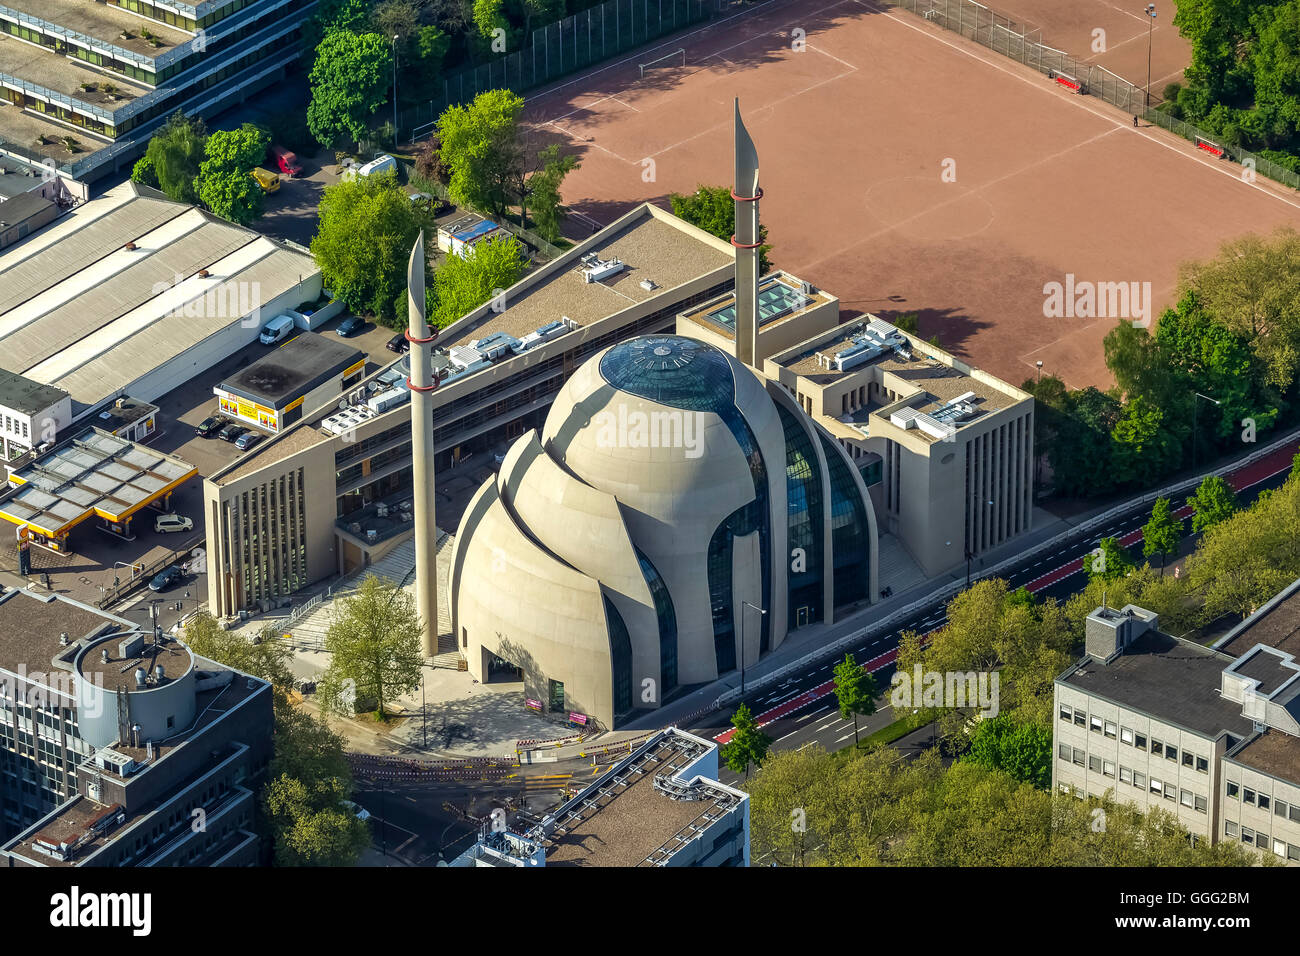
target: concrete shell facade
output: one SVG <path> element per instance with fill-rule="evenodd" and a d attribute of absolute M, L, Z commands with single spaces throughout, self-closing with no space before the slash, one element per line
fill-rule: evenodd
<path fill-rule="evenodd" d="M 492 654 L 522 669 L 527 697 L 559 711 L 555 683 L 563 684 L 562 710 L 587 713 L 609 728 L 625 721 L 639 708 L 655 708 L 681 687 L 709 682 L 740 666 L 742 633 L 746 666 L 780 645 L 787 633 L 787 437 L 775 401 L 753 371 L 711 345 L 676 336 L 646 336 L 605 349 L 580 367 L 565 383 L 539 435 L 531 431 L 513 445 L 495 478 L 484 484 L 462 519 L 456 541 L 450 587 L 452 621 L 459 647 L 477 679 L 488 679 Z M 855 489 L 863 507 L 864 573 L 874 580 L 875 527 L 864 485 Z M 824 514 L 826 554 L 830 558 L 830 509 Z M 819 454 L 811 466 L 825 472 L 825 459 Z"/>

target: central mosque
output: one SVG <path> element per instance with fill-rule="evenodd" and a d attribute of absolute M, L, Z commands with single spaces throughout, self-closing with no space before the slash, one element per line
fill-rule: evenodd
<path fill-rule="evenodd" d="M 449 591 L 453 631 L 472 676 L 484 682 L 503 669 L 522 675 L 529 706 L 560 714 L 579 713 L 613 729 L 689 689 L 750 666 L 781 645 L 793 627 L 828 619 L 832 609 L 870 600 L 877 592 L 877 527 L 871 497 L 853 460 L 811 420 L 786 390 L 753 368 L 758 330 L 758 159 L 737 110 L 735 352 L 679 334 L 644 336 L 613 345 L 589 359 L 566 382 L 542 426 L 515 440 L 496 475 L 482 484 L 463 516 L 454 545 Z"/>

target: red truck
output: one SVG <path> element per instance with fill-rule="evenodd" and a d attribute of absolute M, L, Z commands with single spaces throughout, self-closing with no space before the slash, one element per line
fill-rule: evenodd
<path fill-rule="evenodd" d="M 302 172 L 302 167 L 294 153 L 282 147 L 273 145 L 268 149 L 268 162 L 274 165 L 280 173 L 293 178 Z"/>

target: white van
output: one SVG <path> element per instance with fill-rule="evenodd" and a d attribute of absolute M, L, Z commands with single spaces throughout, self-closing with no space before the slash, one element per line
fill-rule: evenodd
<path fill-rule="evenodd" d="M 341 179 L 348 180 L 388 172 L 397 173 L 397 162 L 391 155 L 381 154 L 374 159 L 363 165 L 350 167 L 342 171 Z"/>
<path fill-rule="evenodd" d="M 282 314 L 271 320 L 262 330 L 258 340 L 264 345 L 273 345 L 287 338 L 296 325 L 293 316 L 286 314 Z"/>

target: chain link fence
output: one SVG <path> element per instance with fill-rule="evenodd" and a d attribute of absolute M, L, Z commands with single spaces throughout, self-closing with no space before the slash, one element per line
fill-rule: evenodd
<path fill-rule="evenodd" d="M 1041 42 L 1041 29 L 1001 14 L 974 0 L 884 0 L 888 5 L 906 10 L 987 47 L 996 52 L 1078 89 L 1080 93 L 1093 96 L 1193 142 L 1202 142 L 1242 165 L 1248 170 L 1300 190 L 1300 174 L 1265 158 L 1223 142 L 1215 137 L 1157 108 L 1161 98 L 1096 64 L 1086 63 Z"/>
<path fill-rule="evenodd" d="M 533 31 L 524 47 L 477 66 L 446 76 L 442 96 L 422 106 L 401 112 L 398 122 L 399 132 L 409 132 L 413 139 L 425 135 L 447 107 L 470 102 L 479 93 L 493 89 L 510 89 L 519 94 L 581 70 L 716 15 L 720 8 L 718 0 L 608 0 L 601 4 Z"/>

